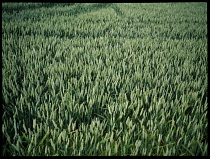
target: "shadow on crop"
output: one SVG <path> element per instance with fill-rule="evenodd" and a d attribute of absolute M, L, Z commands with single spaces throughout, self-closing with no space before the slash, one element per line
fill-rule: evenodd
<path fill-rule="evenodd" d="M 24 10 L 28 10 L 41 8 L 43 7 L 48 8 L 56 6 L 62 7 L 60 6 L 70 6 L 76 4 L 74 3 L 32 3 L 24 4 L 24 5 L 20 3 L 21 4 L 17 3 L 14 3 L 16 4 L 12 4 L 2 5 L 2 12 L 12 13 L 16 13 L 20 12 Z"/>
<path fill-rule="evenodd" d="M 49 17 L 62 15 L 71 16 L 76 16 L 80 14 L 84 14 L 92 11 L 96 11 L 101 9 L 104 8 L 111 6 L 111 3 L 99 3 L 88 5 L 81 3 L 39 3 L 23 5 L 24 4 L 20 4 L 16 3 L 18 4 L 12 4 L 8 5 L 8 4 L 2 6 L 2 12 L 7 12 L 5 13 L 10 14 L 10 18 L 6 17 L 3 18 L 3 21 L 18 20 L 22 21 L 29 20 L 29 19 L 33 21 L 42 21 L 43 15 L 43 13 L 36 10 L 37 9 L 42 8 L 55 8 L 52 10 L 48 10 L 46 9 L 44 15 L 45 17 Z M 22 11 L 27 11 L 28 13 L 29 9 L 31 14 L 23 14 Z M 66 7 L 58 11 L 56 7 Z"/>
<path fill-rule="evenodd" d="M 86 13 L 91 11 L 95 11 L 105 8 L 109 7 L 111 4 L 109 3 L 99 3 L 95 4 L 91 4 L 93 5 L 87 7 L 86 5 L 82 4 L 78 4 L 74 5 L 75 7 L 71 10 L 70 14 L 73 15 L 77 15 Z"/>

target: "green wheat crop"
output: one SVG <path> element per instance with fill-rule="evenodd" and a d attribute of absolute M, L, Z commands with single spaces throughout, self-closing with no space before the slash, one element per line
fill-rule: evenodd
<path fill-rule="evenodd" d="M 141 156 L 208 156 L 207 85 L 207 3 L 99 3 L 58 3 L 2 3 L 2 105 L 3 109 L 2 118 L 2 156 Z"/>

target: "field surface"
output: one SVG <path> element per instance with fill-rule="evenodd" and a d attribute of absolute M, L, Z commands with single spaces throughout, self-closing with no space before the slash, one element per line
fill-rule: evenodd
<path fill-rule="evenodd" d="M 38 3 L 2 3 L 2 105 L 3 109 L 2 118 L 2 152 L 3 156 L 115 156 L 207 156 L 208 154 L 207 83 L 207 3 L 105 3 L 56 4 Z"/>

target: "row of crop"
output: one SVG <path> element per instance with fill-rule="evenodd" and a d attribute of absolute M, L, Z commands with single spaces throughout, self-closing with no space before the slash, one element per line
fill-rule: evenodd
<path fill-rule="evenodd" d="M 207 30 L 202 26 L 205 26 L 205 22 L 202 21 L 189 26 L 189 22 L 194 23 L 190 20 L 186 22 L 174 23 L 170 23 L 170 21 L 177 22 L 176 17 L 169 17 L 166 19 L 162 18 L 165 17 L 165 12 L 161 17 L 163 22 L 168 21 L 168 23 L 156 24 L 154 21 L 161 22 L 161 19 L 149 20 L 149 17 L 153 17 L 148 12 L 148 16 L 140 15 L 147 20 L 141 20 L 138 13 L 138 15 L 132 17 L 128 17 L 119 19 L 119 17 L 113 14 L 109 20 L 103 12 L 115 12 L 110 8 L 105 8 L 100 10 L 102 13 L 97 16 L 93 19 L 80 16 L 72 18 L 70 22 L 68 17 L 64 15 L 56 16 L 51 15 L 46 18 L 46 16 L 43 12 L 43 17 L 41 21 L 35 23 L 29 19 L 25 21 L 25 25 L 23 22 L 18 26 L 12 24 L 7 26 L 3 25 L 3 29 L 5 27 L 7 32 L 6 34 L 14 33 L 18 35 L 35 35 L 40 34 L 46 36 L 50 36 L 67 37 L 72 38 L 77 36 L 84 37 L 97 37 L 111 34 L 111 36 L 121 37 L 128 38 L 140 38 L 144 37 L 163 38 L 163 37 L 175 39 L 186 39 L 195 38 L 199 39 L 204 37 L 205 38 L 207 34 Z M 87 21 L 88 19 L 90 20 L 85 26 L 83 20 Z M 150 27 L 151 24 L 155 24 L 155 27 Z M 91 15 L 95 12 L 90 12 L 89 15 Z M 200 18 L 199 20 L 204 20 L 204 18 Z M 97 21 L 98 25 L 94 25 Z M 56 8 L 54 7 L 55 12 L 56 12 Z M 18 23 L 15 20 L 14 23 Z M 123 24 L 123 27 L 120 26 Z M 188 28 L 187 30 L 184 28 Z M 12 26 L 12 28 L 9 27 Z"/>

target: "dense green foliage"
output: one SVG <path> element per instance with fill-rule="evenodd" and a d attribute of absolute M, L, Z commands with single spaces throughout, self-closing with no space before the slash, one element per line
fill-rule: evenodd
<path fill-rule="evenodd" d="M 207 3 L 176 3 L 100 4 L 54 4 L 32 3 L 2 3 L 2 83 L 3 105 L 2 126 L 3 146 L 2 151 L 3 155 L 22 156 L 87 155 L 128 155 L 151 156 L 172 155 L 183 156 L 190 155 L 207 155 L 208 142 L 207 101 Z"/>

